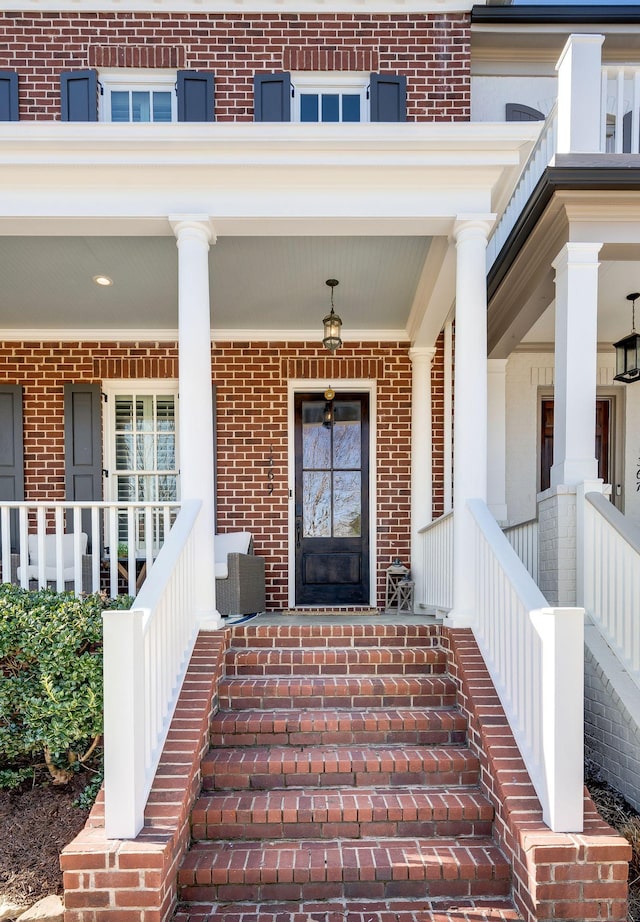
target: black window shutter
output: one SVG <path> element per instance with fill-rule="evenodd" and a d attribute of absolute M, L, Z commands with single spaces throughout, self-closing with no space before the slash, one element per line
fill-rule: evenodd
<path fill-rule="evenodd" d="M 98 384 L 65 384 L 64 389 L 65 446 L 65 492 L 67 500 L 78 501 L 102 500 L 101 392 Z"/>
<path fill-rule="evenodd" d="M 0 389 L 0 501 L 24 501 L 23 425 L 22 386 L 2 385 Z M 11 513 L 10 526 L 12 551 L 18 551 L 18 519 L 17 510 Z M 5 581 L 10 581 L 8 574 Z"/>
<path fill-rule="evenodd" d="M 93 70 L 79 70 L 81 71 L 63 72 L 60 76 L 61 104 L 61 120 L 66 121 L 92 122 L 97 120 L 97 72 Z"/>
<path fill-rule="evenodd" d="M 214 74 L 197 71 L 178 71 L 177 78 L 177 116 L 179 122 L 208 122 L 214 120 Z"/>
<path fill-rule="evenodd" d="M 541 111 L 523 104 L 513 103 L 507 103 L 505 107 L 506 122 L 536 121 L 545 120 L 545 116 Z"/>
<path fill-rule="evenodd" d="M 276 74 L 254 75 L 254 120 L 265 122 L 289 122 L 291 118 L 291 79 L 289 73 L 274 73 Z"/>
<path fill-rule="evenodd" d="M 19 115 L 18 73 L 14 71 L 0 70 L 0 121 L 18 121 Z"/>
<path fill-rule="evenodd" d="M 623 116 L 623 153 L 632 153 L 632 123 L 633 113 L 630 111 Z"/>
<path fill-rule="evenodd" d="M 406 121 L 406 79 L 405 75 L 371 73 L 370 78 L 370 121 L 375 122 L 399 122 Z"/>

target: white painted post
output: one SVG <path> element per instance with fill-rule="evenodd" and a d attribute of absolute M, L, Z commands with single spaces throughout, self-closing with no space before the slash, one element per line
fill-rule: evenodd
<path fill-rule="evenodd" d="M 542 654 L 542 739 L 547 797 L 543 812 L 544 822 L 555 832 L 581 832 L 583 828 L 583 777 L 584 639 L 584 608 L 548 608 L 531 612 L 531 618 L 540 639 Z"/>
<path fill-rule="evenodd" d="M 211 348 L 211 329 L 209 287 L 209 245 L 216 240 L 207 215 L 171 216 L 170 222 L 177 239 L 178 254 L 179 374 L 180 422 L 180 480 L 182 500 L 199 499 L 203 503 L 197 524 L 196 565 L 198 616 L 201 628 L 218 629 L 223 625 L 215 603 L 214 551 L 215 507 Z"/>
<path fill-rule="evenodd" d="M 586 494 L 595 492 L 602 494 L 604 489 L 603 479 L 598 479 L 594 481 L 585 481 L 577 485 L 576 492 L 576 603 L 583 607 L 585 603 L 585 574 L 593 558 L 591 553 L 593 534 L 587 535 L 585 531 L 585 514 Z M 589 560 L 586 559 L 589 553 Z"/>
<path fill-rule="evenodd" d="M 605 36 L 596 34 L 571 34 L 556 65 L 558 76 L 558 153 L 601 153 L 601 93 L 602 89 L 601 68 L 602 46 Z"/>
<path fill-rule="evenodd" d="M 488 433 L 487 482 L 487 504 L 498 522 L 507 522 L 506 486 L 506 373 L 507 359 L 489 359 L 488 364 Z"/>
<path fill-rule="evenodd" d="M 446 514 L 452 511 L 453 506 L 452 493 L 453 495 L 452 472 L 453 446 L 453 428 L 452 424 L 453 416 L 453 323 L 449 319 L 445 324 L 444 333 L 444 448 L 443 452 L 444 480 L 443 513 Z"/>
<path fill-rule="evenodd" d="M 105 834 L 107 838 L 135 838 L 143 825 L 145 801 L 144 788 L 145 717 L 144 696 L 145 683 L 142 626 L 144 610 L 125 611 L 105 611 L 103 616 L 104 712 L 105 804 Z"/>
<path fill-rule="evenodd" d="M 595 424 L 597 360 L 598 256 L 602 243 L 567 242 L 554 261 L 556 293 L 554 432 L 554 456 L 551 471 L 551 486 L 565 485 L 573 486 L 585 480 L 597 479 L 597 461 L 595 457 Z"/>
<path fill-rule="evenodd" d="M 412 415 L 411 458 L 411 572 L 415 585 L 414 604 L 425 601 L 425 578 L 420 529 L 432 521 L 432 416 L 431 367 L 436 347 L 415 347 L 410 349 L 409 356 L 412 362 Z"/>
<path fill-rule="evenodd" d="M 454 389 L 455 397 L 454 428 L 454 472 L 453 481 L 454 515 L 453 608 L 446 621 L 453 627 L 470 627 L 474 620 L 475 591 L 474 580 L 474 531 L 466 500 L 474 498 L 486 501 L 487 481 L 487 310 L 486 287 L 486 251 L 488 234 L 496 216 L 471 215 L 458 217 L 454 230 L 457 250 Z"/>

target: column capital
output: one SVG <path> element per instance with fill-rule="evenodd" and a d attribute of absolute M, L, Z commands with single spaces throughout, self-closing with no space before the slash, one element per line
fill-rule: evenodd
<path fill-rule="evenodd" d="M 413 365 L 420 363 L 426 363 L 431 364 L 436 353 L 436 347 L 422 347 L 412 346 L 409 350 L 409 357 Z"/>
<path fill-rule="evenodd" d="M 552 262 L 552 266 L 556 272 L 560 272 L 570 264 L 574 265 L 595 266 L 599 265 L 599 254 L 602 247 L 602 242 L 580 242 L 568 241 L 562 248 Z"/>
<path fill-rule="evenodd" d="M 477 238 L 487 241 L 489 234 L 495 223 L 496 218 L 496 214 L 459 214 L 454 222 L 453 235 L 456 244 L 462 240 Z"/>
<path fill-rule="evenodd" d="M 208 244 L 215 244 L 217 239 L 214 227 L 209 216 L 205 214 L 183 214 L 179 215 L 170 215 L 168 219 L 171 227 L 178 241 L 187 234 L 191 234 L 203 237 Z"/>

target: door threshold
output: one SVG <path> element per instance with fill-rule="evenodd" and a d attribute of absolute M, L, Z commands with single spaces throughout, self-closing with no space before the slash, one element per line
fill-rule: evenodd
<path fill-rule="evenodd" d="M 351 617 L 355 615 L 362 616 L 377 616 L 384 613 L 379 609 L 367 607 L 362 608 L 352 607 L 324 606 L 326 607 L 300 607 L 285 609 L 280 613 L 285 616 L 324 616 L 329 615 Z"/>

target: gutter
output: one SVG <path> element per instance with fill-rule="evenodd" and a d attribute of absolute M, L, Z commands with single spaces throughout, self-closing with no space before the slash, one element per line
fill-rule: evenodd
<path fill-rule="evenodd" d="M 501 24 L 505 25 L 526 24 L 640 24 L 640 5 L 574 5 L 555 5 L 481 6 L 473 6 L 471 13 L 471 24 Z"/>

